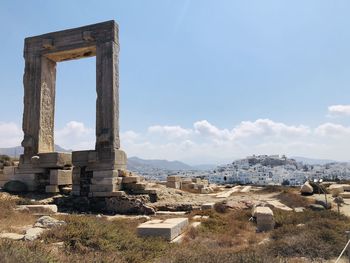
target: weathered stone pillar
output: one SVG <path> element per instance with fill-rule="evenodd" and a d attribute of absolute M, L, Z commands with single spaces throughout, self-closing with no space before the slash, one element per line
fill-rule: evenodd
<path fill-rule="evenodd" d="M 119 48 L 118 43 L 112 41 L 102 43 L 98 43 L 96 47 L 96 88 L 97 92 L 96 109 L 96 144 L 95 148 L 97 152 L 99 160 L 114 160 L 113 153 L 120 148 L 119 129 L 119 85 L 118 56 Z"/>
<path fill-rule="evenodd" d="M 55 94 L 56 62 L 53 61 L 36 53 L 25 53 L 25 69 L 23 81 L 24 87 L 24 101 L 23 124 L 24 140 L 23 138 L 22 145 L 24 148 L 24 162 L 28 161 L 34 155 L 39 153 L 52 152 L 54 151 L 54 114 Z"/>

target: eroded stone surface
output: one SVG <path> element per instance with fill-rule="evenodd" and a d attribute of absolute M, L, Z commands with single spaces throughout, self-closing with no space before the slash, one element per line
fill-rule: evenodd
<path fill-rule="evenodd" d="M 55 227 L 67 224 L 65 222 L 65 221 L 58 220 L 49 216 L 43 216 L 39 218 L 34 225 L 34 227 L 49 228 Z"/>

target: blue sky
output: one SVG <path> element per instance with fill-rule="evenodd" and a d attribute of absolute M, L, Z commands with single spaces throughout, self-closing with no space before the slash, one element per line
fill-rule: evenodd
<path fill-rule="evenodd" d="M 350 114 L 347 107 L 350 102 L 350 29 L 350 1 L 286 1 L 178 0 L 174 1 L 149 0 L 138 1 L 1 1 L 0 6 L 1 60 L 0 66 L 1 92 L 0 147 L 20 144 L 23 91 L 22 77 L 24 68 L 23 51 L 23 41 L 24 37 L 115 19 L 119 25 L 120 36 L 120 121 L 123 147 L 129 154 L 147 158 L 178 159 L 192 163 L 211 162 L 222 162 L 253 153 L 281 153 L 347 160 L 347 137 L 350 133 Z M 79 149 L 93 146 L 93 133 L 95 118 L 95 58 L 58 63 L 57 71 L 56 126 L 56 141 L 66 147 Z M 276 123 L 288 129 L 305 127 L 309 133 L 302 138 L 276 130 Z M 247 122 L 252 124 L 253 133 L 243 140 L 236 137 Z M 342 105 L 334 110 L 328 109 L 333 105 Z M 334 130 L 341 134 L 333 140 Z M 261 132 L 261 124 L 269 133 Z M 306 143 L 313 143 L 307 147 L 299 147 Z M 328 133 L 319 130 L 326 127 Z"/>

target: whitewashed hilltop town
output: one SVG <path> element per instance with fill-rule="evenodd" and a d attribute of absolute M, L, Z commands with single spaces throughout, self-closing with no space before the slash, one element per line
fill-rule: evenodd
<path fill-rule="evenodd" d="M 168 175 L 179 175 L 183 177 L 198 177 L 209 180 L 210 183 L 225 184 L 241 184 L 264 185 L 274 185 L 299 186 L 308 180 L 328 180 L 332 181 L 345 180 L 350 178 L 350 167 L 349 163 L 343 162 L 331 162 L 323 164 L 311 164 L 296 160 L 283 155 L 253 155 L 242 159 L 236 160 L 228 164 L 220 165 L 213 169 L 203 170 L 198 170 L 185 167 L 179 170 L 173 169 L 158 168 L 154 166 L 147 165 L 139 166 L 132 166 L 130 169 L 152 180 L 165 180 Z"/>

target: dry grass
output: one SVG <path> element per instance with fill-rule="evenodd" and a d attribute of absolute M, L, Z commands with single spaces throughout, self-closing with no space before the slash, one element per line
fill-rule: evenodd
<path fill-rule="evenodd" d="M 285 257 L 302 256 L 312 259 L 322 258 L 327 259 L 338 256 L 346 242 L 346 238 L 345 231 L 350 229 L 350 219 L 344 216 L 338 216 L 338 214 L 329 210 L 318 212 L 308 210 L 302 213 L 298 213 L 281 211 L 274 210 L 277 227 L 271 234 L 272 242 L 269 244 L 268 249 L 272 255 Z"/>
<path fill-rule="evenodd" d="M 266 185 L 268 186 L 264 186 L 259 190 L 255 192 L 258 194 L 275 193 L 284 192 L 291 192 L 295 191 L 300 188 L 298 188 L 289 186 L 273 185 Z"/>
<path fill-rule="evenodd" d="M 290 191 L 283 191 L 274 197 L 276 198 L 281 202 L 286 205 L 292 208 L 299 207 L 307 207 L 312 203 L 311 200 L 300 195 L 299 192 L 288 190 Z"/>
<path fill-rule="evenodd" d="M 209 220 L 203 220 L 201 226 L 197 228 L 190 228 L 182 244 L 171 244 L 160 238 L 139 238 L 136 234 L 136 227 L 142 220 L 127 220 L 123 219 L 110 221 L 95 216 L 79 215 L 59 216 L 68 224 L 46 232 L 42 237 L 43 242 L 20 242 L 0 241 L 0 254 L 1 262 L 104 262 L 131 263 L 146 262 L 169 263 L 192 263 L 196 262 L 207 263 L 232 262 L 251 263 L 256 262 L 260 263 L 299 262 L 293 258 L 302 256 L 312 260 L 329 259 L 338 255 L 346 242 L 345 231 L 350 229 L 350 219 L 328 210 L 320 212 L 308 210 L 302 213 L 287 212 L 274 209 L 276 224 L 276 228 L 268 233 L 255 233 L 255 223 L 249 221 L 250 215 L 250 210 L 243 210 L 235 211 L 218 209 L 219 212 L 213 210 L 190 213 L 190 218 L 196 214 L 209 215 Z M 14 224 L 24 223 L 23 218 L 30 215 L 12 211 L 16 201 L 0 202 L 0 217 L 1 223 L 8 221 Z M 303 197 L 293 196 L 293 192 L 283 192 L 279 194 L 280 200 L 292 206 L 302 206 L 305 201 Z M 57 246 L 57 242 L 64 242 L 62 247 Z"/>
<path fill-rule="evenodd" d="M 6 240 L 0 240 L 0 254 L 1 262 L 6 263 L 16 263 L 20 262 L 33 263 L 57 262 L 54 258 L 49 252 L 45 245 L 39 242 L 22 242 Z"/>
<path fill-rule="evenodd" d="M 7 231 L 20 233 L 24 231 L 20 228 L 26 225 L 32 225 L 35 221 L 37 217 L 29 213 L 16 211 L 14 209 L 16 205 L 20 202 L 22 202 L 21 199 L 11 197 L 11 195 L 0 193 L 0 231 L 3 232 Z"/>
<path fill-rule="evenodd" d="M 87 253 L 91 255 L 98 254 L 104 258 L 119 258 L 121 262 L 150 262 L 164 254 L 171 245 L 160 238 L 138 238 L 136 234 L 136 226 L 142 221 L 136 220 L 121 220 L 109 221 L 90 216 L 67 216 L 61 219 L 67 221 L 67 226 L 62 226 L 49 232 L 44 235 L 45 242 L 52 243 L 63 241 L 65 245 L 66 257 L 71 257 L 72 254 L 78 257 L 86 255 Z"/>

